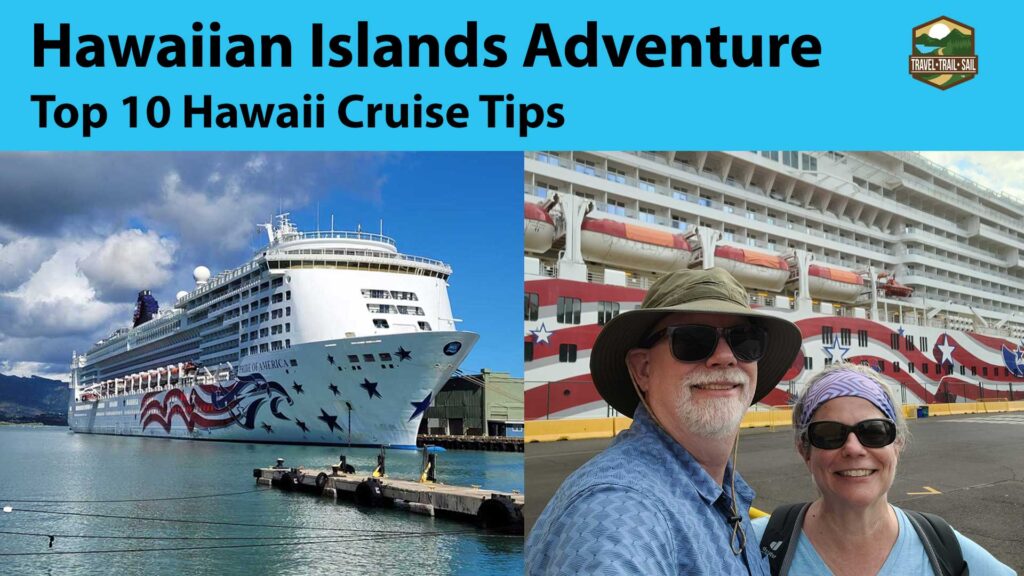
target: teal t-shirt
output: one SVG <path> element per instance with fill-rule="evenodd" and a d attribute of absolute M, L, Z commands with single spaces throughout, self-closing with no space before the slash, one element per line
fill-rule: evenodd
<path fill-rule="evenodd" d="M 930 575 L 932 571 L 924 546 L 905 513 L 899 507 L 893 507 L 897 515 L 899 526 L 899 533 L 896 543 L 877 576 L 904 576 L 908 574 Z M 967 563 L 972 576 L 1016 576 L 1016 572 L 1000 562 L 981 546 L 954 530 L 956 536 L 961 547 L 964 559 Z M 831 572 L 808 539 L 801 533 L 795 550 L 789 576 L 833 576 Z M 753 519 L 752 525 L 759 541 L 764 533 L 769 517 Z"/>

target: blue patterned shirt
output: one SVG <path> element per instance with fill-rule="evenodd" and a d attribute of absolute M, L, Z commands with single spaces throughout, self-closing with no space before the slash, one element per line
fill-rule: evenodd
<path fill-rule="evenodd" d="M 768 564 L 760 554 L 758 542 L 751 526 L 748 511 L 755 494 L 738 474 L 736 478 L 737 506 L 747 540 L 742 555 L 735 555 L 730 546 L 733 530 L 727 519 L 731 515 L 730 462 L 725 474 L 724 491 L 679 443 L 666 434 L 641 405 L 637 408 L 631 428 L 616 437 L 609 447 L 570 475 L 550 501 L 531 531 L 527 544 L 526 573 L 532 575 L 596 574 L 605 575 L 737 575 L 768 576 Z"/>

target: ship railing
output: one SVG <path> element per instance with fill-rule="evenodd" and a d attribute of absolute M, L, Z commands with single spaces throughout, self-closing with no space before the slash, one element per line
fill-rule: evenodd
<path fill-rule="evenodd" d="M 906 254 L 923 256 L 941 261 L 946 263 L 958 265 L 969 269 L 972 263 L 959 261 L 948 257 L 943 256 L 917 248 L 907 248 L 905 251 Z M 987 275 L 1012 285 L 1021 285 L 1021 278 L 1015 277 L 991 270 L 984 269 L 971 272 Z"/>
<path fill-rule="evenodd" d="M 399 253 L 361 250 L 302 249 L 298 250 L 277 249 L 267 251 L 267 256 L 321 256 L 327 258 L 337 259 L 341 257 L 349 257 L 394 260 L 423 264 L 435 267 L 451 272 L 451 268 L 442 261 L 433 259 Z"/>
<path fill-rule="evenodd" d="M 253 271 L 261 268 L 263 262 L 261 258 L 245 264 L 241 267 L 222 272 L 208 281 L 208 283 L 193 290 L 183 297 L 179 302 L 197 297 Z"/>
<path fill-rule="evenodd" d="M 289 235 L 289 240 L 298 239 L 331 239 L 354 240 L 363 240 L 377 242 L 387 244 L 392 246 L 396 246 L 395 240 L 385 235 L 358 231 L 314 231 L 312 232 L 295 233 Z"/>
<path fill-rule="evenodd" d="M 926 169 L 939 172 L 949 179 L 977 193 L 981 196 L 993 196 L 1010 201 L 1017 210 L 1024 212 L 1024 204 L 1018 199 L 1004 192 L 992 189 L 970 179 L 917 153 L 904 151 L 889 153 L 894 156 Z M 1011 217 L 999 214 L 1006 219 Z"/>
<path fill-rule="evenodd" d="M 735 206 L 702 197 L 693 191 L 684 192 L 661 185 L 639 180 L 635 178 L 583 164 L 575 163 L 569 160 L 543 153 L 526 153 L 526 157 L 544 157 L 540 161 L 613 182 L 629 186 L 699 206 L 737 215 L 743 215 L 746 219 L 790 230 L 801 228 L 809 235 L 834 241 L 847 245 L 854 245 L 867 250 L 893 255 L 894 251 L 890 248 L 854 240 L 853 239 L 814 229 L 803 224 L 772 218 L 764 214 L 750 211 L 741 211 Z M 640 212 L 638 208 L 627 207 L 603 202 L 595 202 L 595 208 L 608 214 L 633 218 L 643 222 L 679 229 L 686 229 L 682 222 L 661 216 Z M 524 190 L 526 194 L 546 198 L 551 191 L 546 188 L 526 185 Z M 742 189 L 738 182 L 727 179 L 726 183 Z M 658 161 L 667 164 L 667 160 L 654 155 L 649 155 Z M 630 153 L 643 157 L 647 157 L 640 153 Z M 686 166 L 695 173 L 692 167 Z"/>

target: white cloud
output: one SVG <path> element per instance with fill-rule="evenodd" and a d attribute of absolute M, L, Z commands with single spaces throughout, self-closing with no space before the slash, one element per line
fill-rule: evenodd
<path fill-rule="evenodd" d="M 69 377 L 69 370 L 62 370 L 51 364 L 36 362 L 16 362 L 0 361 L 0 373 L 11 376 L 26 377 L 37 376 L 57 380 L 68 381 Z"/>
<path fill-rule="evenodd" d="M 145 232 L 135 229 L 120 232 L 109 237 L 95 250 L 79 261 L 79 268 L 87 279 L 99 298 L 106 301 L 131 300 L 139 290 L 159 288 L 169 280 L 177 243 L 167 238 L 162 238 L 153 231 Z"/>
<path fill-rule="evenodd" d="M 24 237 L 15 239 L 5 244 L 0 244 L 0 290 L 14 289 L 22 283 L 26 277 L 35 272 L 39 267 L 53 253 L 53 247 L 51 243 L 40 238 Z"/>

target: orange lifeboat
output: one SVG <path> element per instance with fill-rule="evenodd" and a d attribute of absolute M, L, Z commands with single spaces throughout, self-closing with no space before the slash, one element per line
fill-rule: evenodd
<path fill-rule="evenodd" d="M 788 263 L 781 256 L 764 251 L 744 247 L 729 245 L 717 245 L 714 250 L 715 257 L 714 262 L 716 267 L 723 268 L 747 288 L 778 292 L 782 290 L 790 275 Z"/>
<path fill-rule="evenodd" d="M 885 296 L 890 297 L 909 297 L 913 295 L 914 288 L 898 283 L 891 273 L 886 272 L 878 275 L 878 286 Z"/>
<path fill-rule="evenodd" d="M 581 249 L 586 259 L 622 268 L 661 272 L 685 268 L 691 260 L 690 247 L 683 234 L 675 234 L 638 225 L 597 218 L 584 218 L 581 229 Z"/>
<path fill-rule="evenodd" d="M 526 251 L 540 253 L 548 251 L 553 243 L 555 232 L 554 222 L 549 214 L 539 205 L 527 201 L 524 206 L 525 217 L 524 222 L 524 247 Z"/>
<path fill-rule="evenodd" d="M 848 269 L 836 266 L 819 264 L 811 264 L 808 269 L 810 294 L 812 298 L 848 303 L 853 303 L 864 290 L 863 280 L 860 274 Z"/>

